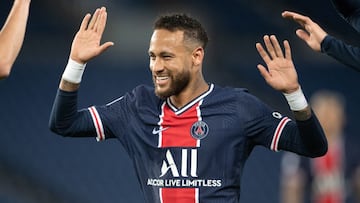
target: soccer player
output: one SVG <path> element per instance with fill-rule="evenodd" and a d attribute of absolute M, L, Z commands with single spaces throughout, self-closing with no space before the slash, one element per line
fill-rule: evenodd
<path fill-rule="evenodd" d="M 283 150 L 292 151 L 308 157 L 316 157 L 324 155 L 327 150 L 327 140 L 301 89 L 295 68 L 292 61 L 289 43 L 284 40 L 285 54 L 275 36 L 264 36 L 265 48 L 260 42 L 255 45 L 267 66 L 259 64 L 258 69 L 270 86 L 284 94 L 294 114 L 295 121 L 275 111 L 244 89 L 238 88 L 225 88 L 205 81 L 202 72 L 202 67 L 205 54 L 205 48 L 208 41 L 207 33 L 198 21 L 184 14 L 165 15 L 158 18 L 155 22 L 149 48 L 149 65 L 154 87 L 140 85 L 107 105 L 99 105 L 77 110 L 77 98 L 79 87 L 86 64 L 111 46 L 112 42 L 100 43 L 105 26 L 107 15 L 106 8 L 102 7 L 96 10 L 93 15 L 87 14 L 84 18 L 72 44 L 69 60 L 61 79 L 50 117 L 49 126 L 52 131 L 63 136 L 78 137 L 96 137 L 98 141 L 110 138 L 118 139 L 130 156 L 146 202 L 171 203 L 176 202 L 187 203 L 199 202 L 234 203 L 239 201 L 241 175 L 246 160 L 255 146 L 260 145 L 274 151 Z"/>
<path fill-rule="evenodd" d="M 315 51 L 324 53 L 332 57 L 342 63 L 360 72 L 360 47 L 353 46 L 345 42 L 330 35 L 308 17 L 295 12 L 287 11 L 282 12 L 282 17 L 291 19 L 299 23 L 303 28 L 296 31 L 297 36 L 301 39 L 306 42 L 309 47 Z M 332 0 L 332 2 L 339 14 L 341 16 L 351 25 L 359 32 L 360 30 L 360 0 Z"/>
<path fill-rule="evenodd" d="M 0 32 L 0 79 L 2 79 L 9 76 L 13 65 L 19 53 L 22 46 L 26 29 L 27 21 L 29 13 L 30 4 L 31 0 L 15 0 L 6 21 L 3 26 Z"/>

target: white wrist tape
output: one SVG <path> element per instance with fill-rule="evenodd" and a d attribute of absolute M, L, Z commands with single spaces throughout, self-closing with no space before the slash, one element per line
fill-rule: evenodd
<path fill-rule="evenodd" d="M 86 64 L 80 64 L 70 58 L 69 57 L 68 63 L 66 67 L 62 76 L 62 79 L 75 84 L 79 84 L 81 82 L 82 76 L 86 66 Z"/>
<path fill-rule="evenodd" d="M 294 111 L 299 111 L 305 109 L 308 105 L 307 101 L 302 91 L 301 87 L 299 87 L 299 89 L 294 92 L 289 94 L 285 93 L 283 93 L 288 103 L 291 110 Z"/>

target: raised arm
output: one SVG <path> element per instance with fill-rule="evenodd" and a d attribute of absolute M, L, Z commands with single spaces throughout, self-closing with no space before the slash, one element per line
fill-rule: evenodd
<path fill-rule="evenodd" d="M 313 113 L 301 89 L 298 79 L 297 73 L 294 65 L 292 59 L 290 46 L 287 40 L 284 41 L 285 52 L 284 54 L 278 41 L 274 35 L 271 36 L 265 35 L 263 40 L 266 48 L 266 51 L 261 43 L 256 43 L 256 47 L 260 55 L 266 64 L 266 66 L 259 64 L 258 68 L 265 81 L 274 89 L 283 93 L 288 103 L 290 108 L 293 112 L 296 120 L 297 128 L 292 128 L 291 133 L 290 130 L 286 136 L 281 136 L 279 144 L 280 149 L 294 152 L 303 155 L 311 157 L 316 157 L 324 155 L 327 150 L 327 143 L 325 135 L 316 117 Z"/>
<path fill-rule="evenodd" d="M 106 8 L 103 7 L 96 10 L 91 18 L 91 14 L 86 14 L 82 22 L 79 30 L 75 36 L 72 45 L 69 60 L 62 77 L 56 97 L 52 109 L 49 122 L 49 128 L 56 133 L 65 136 L 97 136 L 88 111 L 84 110 L 78 110 L 77 103 L 77 91 L 82 78 L 86 63 L 93 58 L 99 55 L 114 43 L 110 42 L 107 42 L 103 44 L 99 44 L 106 24 L 107 16 Z"/>
<path fill-rule="evenodd" d="M 62 76 L 59 88 L 65 91 L 74 91 L 78 89 L 86 63 L 90 60 L 94 58 L 102 53 L 108 48 L 113 45 L 113 42 L 106 42 L 101 45 L 101 39 L 106 25 L 107 17 L 106 7 L 96 9 L 92 17 L 91 14 L 86 14 L 82 21 L 79 31 L 76 34 L 72 43 L 70 55 L 68 64 Z"/>
<path fill-rule="evenodd" d="M 30 0 L 15 0 L 6 21 L 3 26 L 0 32 L 0 79 L 4 78 L 9 76 L 12 67 L 19 53 L 23 43 L 27 22 L 29 11 L 30 4 Z"/>
<path fill-rule="evenodd" d="M 261 64 L 258 64 L 258 69 L 265 80 L 268 84 L 276 90 L 282 92 L 288 100 L 291 109 L 294 113 L 297 120 L 305 120 L 311 117 L 311 111 L 304 96 L 303 96 L 300 85 L 298 79 L 297 73 L 294 65 L 292 59 L 290 46 L 287 40 L 284 41 L 285 53 L 283 53 L 282 49 L 275 35 L 269 36 L 265 35 L 263 39 L 266 47 L 266 51 L 260 43 L 256 43 L 256 47 L 260 55 L 266 64 L 268 66 L 266 67 Z"/>
<path fill-rule="evenodd" d="M 360 72 L 360 48 L 355 46 L 350 45 L 332 36 L 327 34 L 318 24 L 312 21 L 309 17 L 302 15 L 298 13 L 288 11 L 284 11 L 281 15 L 285 18 L 291 19 L 300 24 L 304 28 L 296 30 L 297 36 L 305 42 L 309 47 L 318 52 L 324 53 L 344 64 L 351 67 L 356 70 Z M 358 20 L 360 22 L 360 16 Z M 351 18 L 352 19 L 355 21 L 355 19 Z"/>

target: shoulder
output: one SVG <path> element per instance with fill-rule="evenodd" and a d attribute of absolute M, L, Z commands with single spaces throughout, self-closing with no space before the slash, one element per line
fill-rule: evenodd
<path fill-rule="evenodd" d="M 139 96 L 155 96 L 154 92 L 154 88 L 148 85 L 138 85 L 140 86 L 136 86 L 132 91 L 133 94 Z"/>
<path fill-rule="evenodd" d="M 218 107 L 222 106 L 224 109 L 236 111 L 240 115 L 244 115 L 261 116 L 270 112 L 268 106 L 257 97 L 249 92 L 246 88 L 225 87 L 217 86 L 217 84 L 214 88 L 213 93 L 209 95 L 208 104 L 212 104 Z"/>
<path fill-rule="evenodd" d="M 246 94 L 249 94 L 249 91 L 245 88 L 239 88 L 227 86 L 214 85 L 214 88 L 213 93 L 217 96 L 222 96 L 231 97 L 235 97 Z"/>
<path fill-rule="evenodd" d="M 107 106 L 114 106 L 114 104 L 128 105 L 129 107 L 133 105 L 136 106 L 145 104 L 149 105 L 153 102 L 158 103 L 160 102 L 160 99 L 155 95 L 153 87 L 146 85 L 140 85 L 138 86 L 137 86 L 131 90 L 125 93 L 121 96 L 113 101 L 107 104 Z"/>
<path fill-rule="evenodd" d="M 244 88 L 235 87 L 231 87 L 227 86 L 228 87 L 223 87 L 216 85 L 214 89 L 214 96 L 220 98 L 224 99 L 228 99 L 236 101 L 238 103 L 249 104 L 249 103 L 253 104 L 262 103 L 260 99 L 249 91 L 248 89 Z"/>
<path fill-rule="evenodd" d="M 151 106 L 156 105 L 156 106 L 164 101 L 160 99 L 160 98 L 156 96 L 154 91 L 154 87 L 147 85 L 140 85 L 136 87 L 135 87 L 129 95 L 132 99 L 131 100 L 135 102 L 133 103 L 137 106 L 144 106 L 142 105 Z"/>

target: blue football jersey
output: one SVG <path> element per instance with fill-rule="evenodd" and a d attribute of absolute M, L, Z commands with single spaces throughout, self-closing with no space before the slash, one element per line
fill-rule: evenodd
<path fill-rule="evenodd" d="M 275 151 L 279 150 L 278 146 L 280 137 L 292 132 L 297 131 L 295 122 L 272 109 L 244 89 L 217 86 L 211 83 L 209 90 L 190 102 L 185 107 L 176 108 L 169 99 L 163 100 L 154 95 L 154 88 L 147 86 L 138 86 L 133 91 L 106 105 L 89 107 L 87 111 L 91 114 L 89 121 L 98 140 L 103 140 L 109 138 L 117 138 L 122 144 L 132 159 L 138 179 L 147 202 L 170 203 L 179 202 L 183 203 L 214 202 L 232 203 L 239 202 L 240 186 L 240 179 L 244 165 L 254 146 L 261 145 Z"/>

